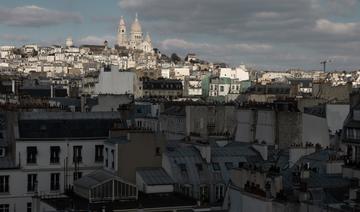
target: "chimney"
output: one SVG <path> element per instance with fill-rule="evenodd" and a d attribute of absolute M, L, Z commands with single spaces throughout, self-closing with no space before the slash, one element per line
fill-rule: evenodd
<path fill-rule="evenodd" d="M 51 91 L 50 96 L 52 98 L 56 97 L 55 96 L 55 91 L 54 86 L 52 83 L 50 87 L 50 93 Z"/>
<path fill-rule="evenodd" d="M 268 146 L 265 144 L 253 144 L 252 146 L 261 156 L 263 160 L 268 160 Z"/>
<path fill-rule="evenodd" d="M 14 80 L 12 80 L 12 92 L 15 96 L 16 94 L 16 81 Z"/>

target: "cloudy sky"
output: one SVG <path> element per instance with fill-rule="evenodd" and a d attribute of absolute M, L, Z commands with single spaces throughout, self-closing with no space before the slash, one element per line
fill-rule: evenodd
<path fill-rule="evenodd" d="M 331 59 L 332 63 L 328 66 L 330 70 L 360 69 L 360 0 L 103 0 L 1 0 L 0 13 L 0 45 L 8 44 L 17 45 L 28 43 L 38 43 L 42 45 L 59 44 L 64 44 L 66 37 L 72 36 L 76 44 L 99 44 L 106 40 L 114 44 L 119 17 L 123 14 L 129 26 L 137 11 L 144 32 L 150 32 L 155 47 L 168 54 L 175 52 L 182 56 L 189 52 L 194 52 L 202 58 L 217 62 L 226 62 L 234 66 L 243 63 L 254 67 L 268 69 L 286 69 L 291 68 L 320 69 L 320 60 Z"/>

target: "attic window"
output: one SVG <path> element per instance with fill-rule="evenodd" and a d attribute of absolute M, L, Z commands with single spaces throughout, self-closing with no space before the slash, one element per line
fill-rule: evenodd
<path fill-rule="evenodd" d="M 45 131 L 47 129 L 46 125 L 41 125 L 40 128 L 40 130 Z"/>
<path fill-rule="evenodd" d="M 225 162 L 225 165 L 228 170 L 232 169 L 233 167 L 233 163 L 231 162 Z"/>
<path fill-rule="evenodd" d="M 184 164 L 179 164 L 179 165 L 181 172 L 186 172 L 187 170 L 186 169 L 186 165 Z"/>
<path fill-rule="evenodd" d="M 212 163 L 212 164 L 214 171 L 220 171 L 220 167 L 219 163 Z"/>
<path fill-rule="evenodd" d="M 4 147 L 0 147 L 0 157 L 5 157 L 6 151 Z"/>

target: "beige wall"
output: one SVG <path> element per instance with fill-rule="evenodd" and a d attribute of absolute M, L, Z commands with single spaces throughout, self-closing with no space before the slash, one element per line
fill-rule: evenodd
<path fill-rule="evenodd" d="M 130 138 L 130 142 L 123 144 L 118 144 L 118 164 L 118 175 L 122 178 L 132 183 L 136 183 L 136 168 L 145 167 L 161 167 L 162 161 L 162 153 L 164 150 L 166 141 L 163 135 L 156 135 L 150 132 L 139 132 L 137 133 L 130 133 L 129 138 Z M 156 147 L 160 148 L 160 155 L 156 155 Z"/>
<path fill-rule="evenodd" d="M 188 136 L 191 133 L 197 133 L 202 136 L 206 136 L 212 133 L 222 133 L 229 132 L 232 136 L 235 131 L 236 125 L 235 106 L 226 106 L 220 105 L 222 106 L 186 106 L 186 132 Z M 213 127 L 207 127 L 212 125 L 214 123 Z"/>

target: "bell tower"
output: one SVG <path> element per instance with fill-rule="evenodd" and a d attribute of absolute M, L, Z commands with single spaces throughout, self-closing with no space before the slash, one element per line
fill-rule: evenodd
<path fill-rule="evenodd" d="M 125 21 L 123 17 L 124 16 L 121 16 L 118 28 L 117 41 L 117 45 L 121 47 L 125 47 L 127 48 L 128 46 L 126 27 Z"/>

